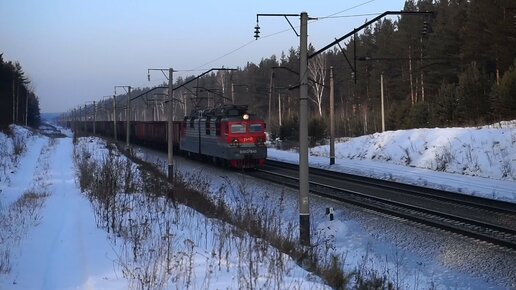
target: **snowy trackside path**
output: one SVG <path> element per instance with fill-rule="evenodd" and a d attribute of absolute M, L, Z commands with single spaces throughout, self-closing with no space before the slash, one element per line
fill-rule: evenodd
<path fill-rule="evenodd" d="M 71 138 L 58 139 L 49 161 L 50 167 L 47 175 L 50 195 L 40 210 L 41 219 L 39 224 L 28 232 L 28 235 L 20 242 L 19 256 L 13 257 L 16 261 L 10 274 L 4 280 L 0 275 L 0 289 L 3 285 L 11 289 L 127 289 L 127 283 L 112 261 L 117 259 L 104 231 L 96 227 L 94 215 L 89 202 L 82 194 L 75 182 L 75 173 L 73 161 L 73 146 Z"/>

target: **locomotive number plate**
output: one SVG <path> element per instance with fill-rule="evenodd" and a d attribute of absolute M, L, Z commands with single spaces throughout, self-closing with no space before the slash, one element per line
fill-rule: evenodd
<path fill-rule="evenodd" d="M 255 149 L 242 149 L 244 150 L 240 150 L 239 153 L 242 154 L 252 154 L 257 153 L 257 150 Z"/>

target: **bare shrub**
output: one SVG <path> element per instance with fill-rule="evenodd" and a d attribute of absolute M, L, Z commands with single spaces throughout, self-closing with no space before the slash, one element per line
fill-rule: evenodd
<path fill-rule="evenodd" d="M 74 158 L 79 179 L 80 190 L 84 191 L 88 190 L 93 182 L 94 169 L 97 167 L 96 161 L 91 156 L 90 152 L 84 147 L 80 149 L 74 146 L 74 154 L 75 158 Z"/>
<path fill-rule="evenodd" d="M 497 150 L 499 152 L 501 176 L 502 178 L 515 179 L 516 177 L 513 172 L 513 166 L 511 165 L 515 162 L 513 162 L 508 149 L 506 148 L 500 148 L 500 146 L 495 146 L 495 144 L 492 145 L 493 155 L 495 155 Z"/>
<path fill-rule="evenodd" d="M 7 274 L 11 271 L 10 254 L 10 250 L 7 248 L 0 248 L 0 273 L 3 274 Z"/>
<path fill-rule="evenodd" d="M 126 203 L 134 206 L 129 208 L 118 216 L 120 227 L 118 226 L 116 234 L 121 238 L 117 241 L 121 244 L 121 249 L 118 255 L 118 262 L 122 267 L 124 276 L 128 278 L 133 289 L 161 289 L 165 287 L 172 273 L 173 249 L 178 242 L 172 230 L 172 223 L 169 221 L 174 219 L 175 212 L 171 210 L 169 202 L 165 198 L 152 199 L 141 194 L 125 195 L 120 199 L 128 199 Z"/>
<path fill-rule="evenodd" d="M 309 248 L 298 243 L 295 231 L 296 226 L 290 221 L 283 218 L 286 208 L 284 192 L 256 194 L 246 181 L 237 182 L 226 179 L 215 194 L 211 193 L 211 181 L 201 172 L 196 174 L 175 172 L 175 184 L 170 183 L 158 164 L 150 164 L 137 159 L 133 154 L 126 156 L 138 165 L 133 173 L 140 181 L 134 183 L 134 193 L 125 193 L 129 177 L 122 172 L 129 166 L 127 161 L 116 162 L 117 152 L 110 150 L 109 156 L 99 161 L 94 169 L 85 171 L 95 173 L 88 191 L 95 209 L 100 225 L 112 233 L 114 243 L 120 246 L 117 262 L 121 265 L 124 274 L 131 282 L 131 287 L 138 289 L 160 289 L 173 282 L 178 288 L 209 289 L 214 271 L 228 271 L 236 266 L 237 274 L 236 281 L 241 289 L 267 288 L 278 289 L 289 283 L 287 278 L 293 269 L 291 259 L 335 289 L 343 289 L 349 286 L 351 279 L 357 275 L 343 272 L 345 257 L 334 254 L 334 241 L 323 237 L 318 237 Z M 360 285 L 389 285 L 385 277 L 367 273 L 365 267 L 360 273 Z M 199 258 L 206 261 L 206 271 L 202 285 L 196 285 L 200 279 L 194 279 L 198 269 L 195 263 Z M 184 237 L 179 234 L 186 228 L 197 228 L 195 232 L 188 231 L 194 237 Z M 214 247 L 204 252 L 200 247 L 204 244 Z M 199 213 L 205 216 L 204 220 L 198 218 Z M 117 177 L 113 176 L 114 172 L 119 172 Z"/>
<path fill-rule="evenodd" d="M 113 242 L 120 244 L 120 250 L 117 254 L 119 263 L 125 276 L 133 289 L 162 289 L 170 277 L 171 251 L 171 230 L 170 215 L 174 214 L 170 209 L 169 200 L 165 198 L 154 198 L 156 195 L 147 195 L 136 192 L 143 192 L 143 184 L 152 184 L 151 175 L 138 175 L 137 166 L 128 159 L 120 157 L 113 147 L 108 146 L 106 155 L 102 157 L 92 157 L 92 154 L 86 146 L 77 145 L 75 152 L 77 171 L 82 188 L 92 202 L 97 224 L 113 235 Z M 146 182 L 141 183 L 140 177 Z"/>
<path fill-rule="evenodd" d="M 23 135 L 16 135 L 13 139 L 14 150 L 14 154 L 18 156 L 21 156 L 25 151 L 26 153 L 26 144 L 27 140 L 26 139 Z"/>
<path fill-rule="evenodd" d="M 27 147 L 26 143 L 28 138 L 26 134 L 17 134 L 14 130 L 12 126 L 6 133 L 6 135 L 0 136 L 0 148 L 3 148 L 0 151 L 0 170 L 3 174 L 0 174 L 0 182 L 3 179 L 8 179 L 7 173 L 13 170 L 14 166 L 15 168 L 19 162 L 20 158 L 26 151 Z"/>
<path fill-rule="evenodd" d="M 348 278 L 343 271 L 343 258 L 330 254 L 331 245 L 328 240 L 322 239 L 313 242 L 312 246 L 306 247 L 298 243 L 297 238 L 293 235 L 294 225 L 289 221 L 284 221 L 282 217 L 285 209 L 284 198 L 284 191 L 279 194 L 265 194 L 264 198 L 256 201 L 257 195 L 252 190 L 248 189 L 245 180 L 237 185 L 237 190 L 232 190 L 233 195 L 238 192 L 239 196 L 234 198 L 234 203 L 231 207 L 232 223 L 240 230 L 244 231 L 252 237 L 238 244 L 237 249 L 240 258 L 244 261 L 269 261 L 267 257 L 274 256 L 274 252 L 269 251 L 269 245 L 288 255 L 302 267 L 320 277 L 329 285 L 337 289 L 343 289 L 348 283 Z M 266 281 L 275 285 L 281 285 L 289 271 L 285 263 L 281 260 L 270 260 L 269 272 L 266 277 L 271 277 L 271 281 Z M 258 264 L 244 263 L 247 268 L 239 272 L 246 273 L 245 277 L 258 277 L 256 268 Z M 242 287 L 247 288 L 255 288 L 256 281 L 241 277 Z M 226 184 L 225 188 L 233 188 L 233 184 Z"/>
<path fill-rule="evenodd" d="M 407 165 L 407 166 L 411 164 L 412 160 L 410 155 L 409 148 L 404 147 L 400 147 L 402 150 L 404 154 L 401 158 L 401 161 L 405 164 L 403 165 Z"/>
<path fill-rule="evenodd" d="M 48 195 L 47 193 L 40 193 L 32 191 L 27 191 L 21 195 L 21 197 L 12 204 L 4 211 L 0 213 L 0 273 L 6 274 L 11 271 L 11 249 L 17 246 L 30 227 L 37 224 L 41 218 L 39 211 L 43 204 L 45 199 Z"/>
<path fill-rule="evenodd" d="M 437 153 L 435 158 L 436 162 L 436 170 L 439 171 L 446 171 L 448 167 L 448 164 L 452 161 L 453 157 L 449 147 L 443 146 L 441 150 L 441 154 Z"/>
<path fill-rule="evenodd" d="M 6 137 L 8 136 L 2 135 L 0 133 L 0 148 L 2 148 L 2 150 L 0 150 L 0 182 L 5 181 L 3 180 L 8 180 L 8 173 L 14 165 L 11 161 L 12 149 L 12 145 L 9 138 Z"/>
<path fill-rule="evenodd" d="M 362 258 L 362 260 L 353 274 L 354 289 L 364 290 L 369 289 L 400 289 L 399 283 L 395 286 L 387 277 L 387 273 L 382 274 L 372 265 L 373 261 L 369 256 L 370 245 L 368 245 L 366 252 Z M 397 276 L 398 272 L 397 271 L 395 279 L 398 283 L 400 277 Z M 398 262 L 396 265 L 399 266 Z"/>

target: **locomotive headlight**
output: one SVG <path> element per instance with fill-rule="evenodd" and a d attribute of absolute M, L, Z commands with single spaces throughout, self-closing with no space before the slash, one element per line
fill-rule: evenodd
<path fill-rule="evenodd" d="M 244 114 L 243 117 L 244 120 L 248 120 L 249 119 L 249 115 L 248 114 Z"/>

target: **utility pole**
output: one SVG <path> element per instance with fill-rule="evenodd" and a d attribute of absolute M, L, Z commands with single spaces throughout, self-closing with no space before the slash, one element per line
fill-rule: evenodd
<path fill-rule="evenodd" d="M 119 88 L 123 88 L 126 92 L 126 108 L 125 112 L 126 132 L 126 148 L 129 149 L 130 143 L 130 120 L 131 108 L 130 104 L 131 98 L 130 93 L 131 95 L 131 86 L 114 86 L 114 92 L 116 96 L 116 89 Z"/>
<path fill-rule="evenodd" d="M 93 101 L 93 108 L 94 112 L 93 121 L 93 135 L 97 134 L 96 133 L 96 113 L 97 115 L 96 110 L 96 103 L 97 102 Z"/>
<path fill-rule="evenodd" d="M 173 163 L 173 146 L 172 141 L 173 133 L 173 128 L 172 123 L 173 119 L 174 107 L 173 91 L 178 89 L 190 83 L 196 79 L 198 83 L 199 78 L 205 75 L 214 70 L 235 70 L 237 69 L 217 68 L 213 68 L 186 82 L 173 88 L 173 69 L 169 67 L 168 72 L 169 72 L 168 77 L 169 82 L 168 87 L 168 107 L 168 144 L 168 175 L 169 181 L 173 182 L 174 178 Z M 158 70 L 165 74 L 165 69 L 148 69 L 148 78 L 150 82 L 150 70 Z M 197 93 L 197 87 L 196 90 Z"/>
<path fill-rule="evenodd" d="M 232 104 L 235 104 L 234 93 L 235 93 L 234 90 L 234 84 L 232 80 L 231 83 L 231 92 Z"/>
<path fill-rule="evenodd" d="M 309 176 L 308 153 L 308 89 L 307 68 L 308 64 L 307 45 L 307 30 L 308 14 L 305 12 L 301 12 L 300 45 L 300 102 L 299 135 L 299 142 L 300 146 L 299 151 L 299 185 L 300 193 L 299 197 L 300 219 L 300 242 L 305 245 L 310 245 L 310 224 L 309 201 Z"/>
<path fill-rule="evenodd" d="M 167 140 L 168 162 L 168 166 L 167 170 L 168 178 L 169 182 L 174 183 L 173 148 L 173 114 L 174 110 L 173 97 L 173 69 L 169 67 L 168 72 L 168 92 L 167 97 L 168 95 L 167 118 Z M 165 74 L 166 69 L 162 69 L 150 68 L 148 71 L 148 79 L 150 82 L 150 72 L 155 70 L 160 71 L 167 77 Z"/>
<path fill-rule="evenodd" d="M 116 144 L 117 140 L 117 132 L 116 115 L 116 94 L 114 94 L 113 97 L 113 115 L 114 137 L 114 141 Z"/>
<path fill-rule="evenodd" d="M 383 71 L 380 76 L 381 88 L 381 110 L 382 128 L 382 132 L 386 131 L 385 130 L 385 124 L 384 107 L 384 93 L 383 76 Z"/>
<path fill-rule="evenodd" d="M 84 132 L 86 135 L 87 131 L 87 106 L 85 103 L 83 113 L 84 118 L 83 116 L 84 120 Z"/>
<path fill-rule="evenodd" d="M 126 117 L 126 145 L 127 149 L 129 148 L 130 144 L 130 123 L 131 107 L 130 102 L 131 86 L 128 86 L 127 102 Z"/>
<path fill-rule="evenodd" d="M 330 66 L 330 165 L 336 164 L 335 163 L 335 137 L 334 118 L 334 85 L 333 70 L 333 66 Z"/>
<path fill-rule="evenodd" d="M 300 39 L 300 60 L 299 85 L 300 89 L 299 104 L 299 193 L 300 234 L 300 240 L 301 244 L 306 246 L 310 245 L 310 225 L 309 202 L 309 181 L 308 152 L 308 77 L 307 72 L 308 63 L 307 34 L 308 15 L 305 11 L 300 14 L 257 14 L 257 23 L 255 29 L 255 38 L 259 39 L 260 29 L 258 22 L 259 16 L 280 16 L 285 18 L 293 30 Z M 300 16 L 300 34 L 298 34 L 288 18 L 288 16 Z M 271 75 L 271 89 L 272 87 L 272 73 Z M 270 108 L 269 110 L 269 119 L 270 117 Z"/>
<path fill-rule="evenodd" d="M 75 107 L 72 112 L 73 129 L 74 134 L 77 135 L 77 113 Z"/>
<path fill-rule="evenodd" d="M 168 115 L 168 169 L 168 180 L 173 183 L 174 181 L 173 155 L 173 113 L 174 109 L 173 102 L 173 68 L 168 69 L 169 74 L 168 93 L 168 102 L 169 102 L 168 106 L 169 110 Z"/>
<path fill-rule="evenodd" d="M 282 108 L 281 101 L 281 94 L 282 93 L 278 92 L 278 123 L 280 128 L 282 125 L 282 116 L 281 112 Z"/>
<path fill-rule="evenodd" d="M 269 91 L 268 111 L 268 116 L 267 129 L 268 127 L 270 131 L 272 127 L 271 123 L 272 107 L 272 97 L 273 85 L 274 71 L 272 68 L 270 76 Z"/>
<path fill-rule="evenodd" d="M 79 104 L 78 109 L 78 113 L 77 118 L 80 123 L 81 119 L 81 107 Z M 78 123 L 77 128 L 77 133 L 80 129 L 80 126 Z"/>

